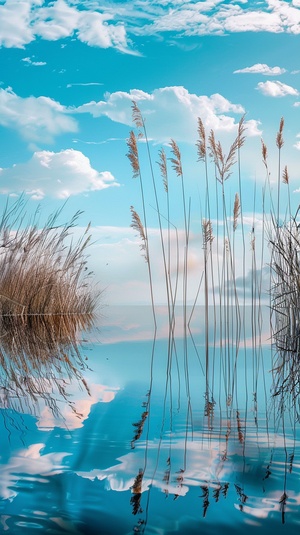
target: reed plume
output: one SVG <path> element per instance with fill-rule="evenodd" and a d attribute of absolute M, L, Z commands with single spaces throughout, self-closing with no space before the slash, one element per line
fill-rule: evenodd
<path fill-rule="evenodd" d="M 241 208 L 240 202 L 240 198 L 238 192 L 237 194 L 236 192 L 235 197 L 233 212 L 233 230 L 235 231 L 237 227 L 238 222 L 238 218 L 240 214 L 240 206 Z"/>
<path fill-rule="evenodd" d="M 163 148 L 159 150 L 159 159 L 158 163 L 163 181 L 163 184 L 165 192 L 168 193 L 168 182 L 167 163 L 167 159 L 166 154 Z"/>
<path fill-rule="evenodd" d="M 142 116 L 141 112 L 136 102 L 137 101 L 132 101 L 132 107 L 131 105 L 132 111 L 132 119 L 137 129 L 142 129 L 144 126 L 144 120 Z"/>
<path fill-rule="evenodd" d="M 130 208 L 132 216 L 132 220 L 131 227 L 138 232 L 142 240 L 142 242 L 140 245 L 140 250 L 145 251 L 144 255 L 143 255 L 147 263 L 149 262 L 148 247 L 148 242 L 143 225 L 139 216 L 137 212 L 135 211 L 133 206 L 130 207 Z"/>
<path fill-rule="evenodd" d="M 173 168 L 175 172 L 178 177 L 182 177 L 183 173 L 182 167 L 181 154 L 180 150 L 176 142 L 172 139 L 170 142 L 171 149 L 174 156 L 171 160 Z"/>
<path fill-rule="evenodd" d="M 221 143 L 216 141 L 214 132 L 212 129 L 209 136 L 209 144 L 210 156 L 215 165 L 218 172 L 217 179 L 222 185 L 229 177 L 232 173 L 231 169 L 236 162 L 236 158 L 237 152 L 243 145 L 245 140 L 244 133 L 245 129 L 244 124 L 244 118 L 242 118 L 239 124 L 237 136 L 232 144 L 229 149 L 227 157 L 223 151 Z"/>
<path fill-rule="evenodd" d="M 276 137 L 276 143 L 278 150 L 278 178 L 277 199 L 277 225 L 279 225 L 280 203 L 280 195 L 281 163 L 281 150 L 284 144 L 283 135 L 284 121 L 283 116 L 280 121 L 279 130 Z"/>
<path fill-rule="evenodd" d="M 262 156 L 263 162 L 266 168 L 267 171 L 268 169 L 267 158 L 268 156 L 267 147 L 262 138 L 261 140 L 262 152 Z"/>
<path fill-rule="evenodd" d="M 208 244 L 211 244 L 214 238 L 213 233 L 212 225 L 210 220 L 203 219 L 202 225 L 203 237 L 203 247 L 206 248 Z"/>
<path fill-rule="evenodd" d="M 276 140 L 276 144 L 279 150 L 283 147 L 284 143 L 283 136 L 284 120 L 283 116 L 280 121 L 279 129 L 277 133 Z"/>
<path fill-rule="evenodd" d="M 198 118 L 198 130 L 197 128 L 199 139 L 196 144 L 197 148 L 198 157 L 198 161 L 205 161 L 206 157 L 207 150 L 206 145 L 206 135 L 204 125 L 201 119 L 202 118 Z"/>
<path fill-rule="evenodd" d="M 282 182 L 285 184 L 289 184 L 289 175 L 287 166 L 285 166 L 282 174 Z"/>
<path fill-rule="evenodd" d="M 135 135 L 133 131 L 132 132 L 131 130 L 129 139 L 127 141 L 127 145 L 129 149 L 127 156 L 131 164 L 133 173 L 133 178 L 137 178 L 140 174 L 140 168 L 138 152 L 137 145 L 137 140 Z"/>

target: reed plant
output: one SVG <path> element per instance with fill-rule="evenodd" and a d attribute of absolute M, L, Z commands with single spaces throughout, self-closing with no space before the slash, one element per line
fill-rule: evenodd
<path fill-rule="evenodd" d="M 58 220 L 61 210 L 50 216 L 43 228 L 38 228 L 37 219 L 38 210 L 33 220 L 26 223 L 26 215 L 23 197 L 11 205 L 7 203 L 0 221 L 0 379 L 1 402 L 5 406 L 10 405 L 16 400 L 26 399 L 34 405 L 41 396 L 46 403 L 54 409 L 56 404 L 51 393 L 55 388 L 63 398 L 67 400 L 67 382 L 76 379 L 85 390 L 89 390 L 82 373 L 85 366 L 83 357 L 79 348 L 81 331 L 91 328 L 94 323 L 100 293 L 93 281 L 93 273 L 88 271 L 86 251 L 90 240 L 89 226 L 76 243 L 69 240 L 80 215 L 78 211 L 67 224 L 59 225 Z M 71 402 L 72 409 L 76 410 Z"/>
<path fill-rule="evenodd" d="M 227 418 L 231 419 L 233 396 L 237 396 L 236 373 L 238 359 L 244 354 L 246 407 L 248 402 L 246 334 L 250 326 L 253 367 L 252 389 L 253 395 L 253 411 L 257 415 L 259 394 L 257 388 L 259 374 L 266 369 L 261 342 L 263 325 L 262 316 L 262 302 L 266 302 L 267 295 L 263 287 L 263 271 L 270 269 L 270 320 L 273 346 L 275 353 L 273 369 L 274 383 L 274 392 L 285 391 L 292 387 L 294 392 L 299 382 L 298 361 L 298 313 L 299 307 L 298 264 L 298 231 L 296 216 L 292 218 L 288 168 L 282 166 L 282 159 L 284 120 L 281 118 L 275 142 L 278 149 L 278 177 L 277 194 L 274 200 L 271 186 L 267 147 L 262 139 L 262 161 L 266 171 L 266 179 L 259 196 L 254 185 L 253 214 L 247 245 L 245 215 L 243 207 L 243 189 L 241 165 L 241 152 L 246 140 L 246 128 L 243 116 L 237 127 L 237 133 L 226 154 L 214 131 L 207 133 L 202 120 L 198 117 L 198 140 L 196 145 L 199 162 L 204 164 L 204 215 L 200 207 L 201 220 L 199 250 L 203 253 L 199 263 L 199 284 L 195 295 L 188 297 L 191 214 L 191 199 L 188 195 L 180 149 L 175 140 L 170 139 L 169 152 L 166 146 L 160 149 L 158 163 L 164 191 L 167 196 L 167 210 L 164 215 L 159 190 L 156 185 L 144 119 L 137 105 L 133 101 L 133 120 L 139 131 L 134 148 L 135 158 L 129 153 L 134 175 L 141 174 L 138 144 L 142 129 L 148 155 L 160 232 L 169 316 L 169 346 L 167 372 L 169 392 L 171 398 L 171 366 L 173 350 L 178 358 L 177 342 L 174 338 L 174 326 L 177 320 L 175 313 L 176 305 L 181 303 L 183 307 L 183 347 L 184 377 L 187 398 L 190 399 L 189 376 L 188 333 L 193 340 L 189 325 L 200 297 L 204 310 L 204 362 L 202 367 L 206 378 L 205 401 L 205 411 L 211 428 L 215 401 L 214 389 L 216 345 L 220 351 L 218 364 L 227 400 L 225 409 Z M 180 181 L 184 239 L 181 246 L 177 240 L 177 250 L 174 254 L 170 231 L 171 227 L 177 229 L 174 223 L 170 200 L 170 193 L 173 187 L 172 176 L 168 169 L 168 160 Z M 288 190 L 288 203 L 283 224 L 281 218 L 281 180 Z M 136 223 L 134 229 L 140 227 L 141 247 L 147 251 L 147 262 L 151 262 L 149 238 L 142 230 L 143 226 Z M 256 212 L 257 198 L 261 199 L 262 227 L 260 243 L 257 239 L 257 225 Z M 233 173 L 238 179 L 238 190 L 232 199 L 227 186 Z M 155 311 L 153 279 L 154 262 L 151 268 L 150 286 L 152 307 Z M 142 195 L 142 204 L 145 222 L 147 210 L 154 210 Z M 238 230 L 242 240 L 242 249 L 237 250 L 236 237 Z M 187 423 L 192 421 L 192 409 L 189 401 Z M 192 308 L 191 316 L 186 315 L 189 298 Z M 180 276 L 182 281 L 182 292 L 178 291 Z M 266 213 L 266 195 L 270 209 Z M 217 217 L 212 218 L 212 204 Z M 183 266 L 183 274 L 179 273 L 179 265 Z M 132 132 L 128 144 L 132 147 Z M 280 351 L 285 351 L 284 356 L 278 356 Z M 213 326 L 210 312 L 213 308 Z M 173 281 L 170 273 L 176 274 Z M 198 349 L 193 344 L 199 358 Z M 266 243 L 269 247 L 267 256 Z M 251 296 L 246 300 L 246 293 Z M 247 307 L 251 313 L 246 314 Z M 266 400 L 266 389 L 263 394 Z"/>
<path fill-rule="evenodd" d="M 174 500 L 180 496 L 188 463 L 188 438 L 194 436 L 194 393 L 190 387 L 190 364 L 195 352 L 204 377 L 203 408 L 203 440 L 215 439 L 219 432 L 219 471 L 230 457 L 230 443 L 237 438 L 246 466 L 247 418 L 249 412 L 259 435 L 261 402 L 265 411 L 266 432 L 269 440 L 269 420 L 272 408 L 276 433 L 281 423 L 285 447 L 285 475 L 282 492 L 278 499 L 283 524 L 287 505 L 287 472 L 292 470 L 294 451 L 289 454 L 285 437 L 285 410 L 292 409 L 295 419 L 300 419 L 300 229 L 297 211 L 293 216 L 288 167 L 283 165 L 284 121 L 282 117 L 274 143 L 278 150 L 277 181 L 274 194 L 268 159 L 267 144 L 262 140 L 262 164 L 266 172 L 265 183 L 253 186 L 253 212 L 249 216 L 244 209 L 244 183 L 241 163 L 243 147 L 246 141 L 246 125 L 243 116 L 237 127 L 237 132 L 227 153 L 213 131 L 207 133 L 203 121 L 198 117 L 198 140 L 196 146 L 199 164 L 203 166 L 199 181 L 202 194 L 195 211 L 194 201 L 189 194 L 183 158 L 179 147 L 174 139 L 158 150 L 158 169 L 162 178 L 161 189 L 157 186 L 147 135 L 143 135 L 150 164 L 150 182 L 153 186 L 154 208 L 149 197 L 142 196 L 142 206 L 145 222 L 150 212 L 157 214 L 161 240 L 162 261 L 159 268 L 163 267 L 166 285 L 165 294 L 169 315 L 169 332 L 165 390 L 163 399 L 162 420 L 153 473 L 147 475 L 149 429 L 151 425 L 151 395 L 153 375 L 148 399 L 134 438 L 134 446 L 146 430 L 145 463 L 132 488 L 132 505 L 138 497 L 138 514 L 142 498 L 139 483 L 141 475 L 153 483 L 159 468 L 159 458 L 164 447 L 168 401 L 170 409 L 168 439 L 167 468 L 163 470 L 164 491 L 167 497 L 172 479 L 176 481 L 178 494 L 174 494 Z M 179 399 L 185 391 L 186 426 L 181 435 L 184 445 L 181 464 L 172 459 L 172 448 L 175 384 L 172 374 L 172 354 L 176 355 Z M 152 245 L 136 215 L 132 225 L 140 234 L 142 251 L 151 265 L 151 303 L 155 314 L 156 304 L 155 271 L 158 259 L 151 258 Z M 230 483 L 217 480 L 200 482 L 203 501 L 203 517 L 207 512 L 211 496 L 217 501 L 222 493 L 225 497 Z M 193 296 L 190 279 L 191 237 L 198 237 L 198 283 Z M 203 308 L 198 325 L 202 338 L 200 344 L 195 342 L 190 326 L 199 302 Z M 242 479 L 234 484 L 240 510 L 243 511 L 248 498 Z M 138 129 L 145 129 L 145 123 L 140 110 L 133 102 L 133 119 Z M 265 377 L 266 358 L 271 353 L 272 388 L 268 392 Z M 183 319 L 183 342 L 175 337 L 178 309 Z M 143 532 L 146 527 L 151 485 L 145 506 L 146 514 L 138 528 Z M 176 189 L 176 207 L 181 209 L 181 231 L 177 226 L 178 212 L 171 203 Z M 237 381 L 237 369 L 242 361 L 244 368 L 244 385 Z M 264 351 L 262 336 L 270 330 L 269 351 Z M 263 319 L 263 307 L 269 303 L 269 316 L 267 322 Z M 269 289 L 265 289 L 263 277 L 268 271 Z M 135 145 L 136 155 L 140 154 L 138 132 Z M 271 460 L 266 469 L 266 480 L 271 474 Z M 135 160 L 129 154 L 135 177 Z M 172 236 L 175 228 L 177 238 L 175 248 Z M 235 176 L 235 190 L 231 184 L 231 175 Z M 239 405 L 244 395 L 245 405 L 241 410 Z M 215 428 L 217 419 L 220 427 L 218 432 Z M 143 185 L 147 181 L 143 169 Z M 180 390 L 181 380 L 186 388 Z M 178 240 L 179 231 L 184 239 Z M 198 223 L 198 233 L 193 232 Z M 257 212 L 262 215 L 258 221 Z M 153 345 L 152 360 L 155 352 Z"/>

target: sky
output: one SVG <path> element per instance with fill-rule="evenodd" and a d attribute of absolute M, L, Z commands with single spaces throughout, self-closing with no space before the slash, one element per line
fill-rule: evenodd
<path fill-rule="evenodd" d="M 149 303 L 148 271 L 140 249 L 140 238 L 131 226 L 130 205 L 143 215 L 139 181 L 132 174 L 126 141 L 132 128 L 132 100 L 137 103 L 146 122 L 150 150 L 160 197 L 161 215 L 167 218 L 166 204 L 157 162 L 159 150 L 163 147 L 170 159 L 170 139 L 176 140 L 181 151 L 187 200 L 191 207 L 190 224 L 191 230 L 189 263 L 191 286 L 190 302 L 192 303 L 201 273 L 201 222 L 205 211 L 203 163 L 197 161 L 197 117 L 201 118 L 208 135 L 212 128 L 227 150 L 236 135 L 238 122 L 245 115 L 246 141 L 241 154 L 243 190 L 243 214 L 250 231 L 254 221 L 258 232 L 261 227 L 262 211 L 260 198 L 266 174 L 261 155 L 261 138 L 268 147 L 270 180 L 275 189 L 278 161 L 275 139 L 281 117 L 285 120 L 282 165 L 288 165 L 293 211 L 298 206 L 300 198 L 299 168 L 300 148 L 300 62 L 298 53 L 300 38 L 300 1 L 270 0 L 266 1 L 146 1 L 86 1 L 0 0 L 0 169 L 0 207 L 4 206 L 8 196 L 13 201 L 24 193 L 29 215 L 40 205 L 43 217 L 64 205 L 62 218 L 67 219 L 78 210 L 83 211 L 76 234 L 90 221 L 93 239 L 89 261 L 102 287 L 107 304 Z M 157 302 L 164 302 L 162 268 L 155 262 L 161 255 L 159 242 L 158 217 L 154 204 L 146 145 L 142 140 L 138 143 L 145 186 L 149 233 L 152 242 Z M 178 201 L 180 193 L 179 181 L 170 164 L 171 240 L 175 241 L 175 226 L 180 244 L 184 242 L 182 204 Z M 236 167 L 227 183 L 228 204 L 232 205 L 237 187 Z M 280 211 L 284 214 L 287 199 L 284 195 Z M 218 220 L 216 210 L 212 206 L 212 220 Z M 240 244 L 241 234 L 238 229 L 236 241 Z"/>

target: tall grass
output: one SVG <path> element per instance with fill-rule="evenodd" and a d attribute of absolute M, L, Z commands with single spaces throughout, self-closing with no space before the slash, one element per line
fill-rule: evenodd
<path fill-rule="evenodd" d="M 11 205 L 7 203 L 0 221 L 0 370 L 1 383 L 0 388 L 2 405 L 8 406 L 23 399 L 31 400 L 33 406 L 41 396 L 51 408 L 56 409 L 55 397 L 51 393 L 55 387 L 66 401 L 68 397 L 66 378 L 78 380 L 82 388 L 89 390 L 82 374 L 85 364 L 79 348 L 80 332 L 93 326 L 100 293 L 93 281 L 92 272 L 88 272 L 86 251 L 90 240 L 89 227 L 77 241 L 71 240 L 71 235 L 80 215 L 78 211 L 67 224 L 59 225 L 58 220 L 61 210 L 50 216 L 43 228 L 39 229 L 37 220 L 38 210 L 32 220 L 27 220 L 23 198 Z M 72 409 L 76 411 L 71 402 Z"/>
<path fill-rule="evenodd" d="M 173 406 L 171 383 L 171 355 L 176 352 L 178 374 L 185 383 L 186 413 L 185 450 L 177 478 L 178 487 L 183 485 L 187 461 L 188 431 L 193 436 L 193 406 L 190 385 L 190 362 L 196 353 L 205 379 L 204 403 L 205 431 L 207 436 L 214 434 L 216 401 L 219 396 L 220 443 L 225 447 L 220 454 L 220 466 L 227 461 L 231 435 L 236 433 L 245 458 L 246 454 L 248 402 L 252 404 L 251 411 L 258 434 L 260 403 L 265 407 L 267 435 L 268 431 L 269 408 L 265 377 L 266 367 L 262 335 L 270 330 L 270 347 L 273 351 L 272 376 L 273 406 L 277 430 L 280 419 L 285 437 L 284 411 L 288 405 L 293 408 L 296 419 L 300 417 L 299 403 L 300 381 L 300 232 L 296 214 L 292 215 L 288 167 L 282 165 L 284 121 L 282 117 L 274 143 L 278 148 L 277 184 L 275 196 L 272 189 L 266 144 L 262 139 L 261 167 L 265 167 L 266 177 L 260 188 L 254 183 L 252 214 L 246 212 L 244 205 L 244 177 L 241 164 L 243 147 L 246 141 L 246 127 L 243 116 L 227 153 L 213 131 L 206 132 L 203 121 L 198 117 L 198 138 L 196 150 L 203 171 L 199 188 L 205 203 L 191 206 L 195 201 L 189 195 L 181 150 L 174 139 L 158 151 L 158 167 L 163 179 L 161 190 L 156 185 L 154 168 L 151 163 L 150 170 L 155 199 L 155 210 L 151 204 L 151 199 L 142 198 L 143 214 L 157 213 L 161 239 L 162 263 L 165 282 L 165 294 L 169 312 L 169 344 L 166 385 L 160 438 L 152 481 L 158 468 L 158 460 L 164 435 L 167 399 L 169 393 L 170 413 L 170 426 L 172 422 Z M 192 295 L 190 277 L 191 241 L 198 238 L 198 285 Z M 195 344 L 190 326 L 198 304 L 204 309 L 198 328 L 203 334 L 203 351 Z M 152 263 L 150 284 L 152 308 L 156 309 L 155 268 L 157 257 Z M 183 344 L 175 336 L 175 326 L 180 308 L 183 316 Z M 210 484 L 202 483 L 203 517 L 208 510 Z M 235 488 L 241 511 L 248 498 L 240 481 Z M 167 489 L 171 478 L 171 438 L 164 480 Z M 214 482 L 214 497 L 227 492 L 229 483 Z M 177 228 L 178 211 L 172 211 L 172 195 L 181 208 L 182 230 Z M 279 501 L 283 523 L 287 498 L 285 477 L 283 493 Z M 237 366 L 242 361 L 244 368 L 244 385 L 237 383 Z M 263 322 L 263 306 L 270 304 L 269 322 Z M 147 143 L 136 147 L 137 154 L 146 147 L 151 162 L 149 140 L 144 138 Z M 173 229 L 183 236 L 174 249 Z M 246 409 L 242 418 L 238 403 L 243 395 Z M 268 289 L 264 287 L 264 275 L 268 271 L 270 284 Z M 150 418 L 151 395 L 147 402 L 148 431 Z M 233 174 L 237 188 L 232 195 L 231 176 Z M 138 111 L 140 123 L 144 125 L 141 112 L 133 102 L 133 109 Z M 285 213 L 280 213 L 283 206 L 282 196 L 287 198 Z M 258 391 L 259 379 L 263 377 L 263 391 Z M 252 368 L 251 387 L 248 377 L 248 365 Z M 144 421 L 142 416 L 139 436 L 143 433 Z M 152 250 L 147 237 L 147 252 Z M 146 241 L 140 231 L 143 246 Z M 289 459 L 286 448 L 286 468 Z M 164 194 L 168 201 L 160 201 Z M 181 193 L 176 183 L 179 178 Z M 248 394 L 252 388 L 251 402 Z"/>
<path fill-rule="evenodd" d="M 187 325 L 191 322 L 186 313 L 188 302 L 194 306 L 200 301 L 204 307 L 205 349 L 205 369 L 208 378 L 210 363 L 209 308 L 213 306 L 214 330 L 216 335 L 217 308 L 219 312 L 219 339 L 214 338 L 214 343 L 219 343 L 224 354 L 223 367 L 224 381 L 226 376 L 229 406 L 234 392 L 234 372 L 240 348 L 246 347 L 245 305 L 251 306 L 252 345 L 256 361 L 256 376 L 259 372 L 260 364 L 256 342 L 261 336 L 261 307 L 269 295 L 263 287 L 262 272 L 269 267 L 273 277 L 269 290 L 272 302 L 271 313 L 276 315 L 275 323 L 279 321 L 277 313 L 280 307 L 285 309 L 284 316 L 289 319 L 289 329 L 293 329 L 293 342 L 284 345 L 289 352 L 291 343 L 295 345 L 298 318 L 290 315 L 298 313 L 298 259 L 299 239 L 296 215 L 292 217 L 288 170 L 286 165 L 282 171 L 282 158 L 284 119 L 281 118 L 275 141 L 278 151 L 277 195 L 274 201 L 271 185 L 267 147 L 262 139 L 262 162 L 266 170 L 266 180 L 260 192 L 255 184 L 254 189 L 252 224 L 246 223 L 243 205 L 243 193 L 241 163 L 241 152 L 246 140 L 246 129 L 244 117 L 239 122 L 236 135 L 227 153 L 213 131 L 207 133 L 202 120 L 198 117 L 198 140 L 196 146 L 199 162 L 204 164 L 204 215 L 200 216 L 199 233 L 202 237 L 198 247 L 203 253 L 199 261 L 199 286 L 194 296 L 188 292 L 191 230 L 191 199 L 188 194 L 180 148 L 174 139 L 169 140 L 169 157 L 165 146 L 158 151 L 158 164 L 163 180 L 162 185 L 167 197 L 167 211 L 164 215 L 160 198 L 161 192 L 157 186 L 144 119 L 137 105 L 133 102 L 133 119 L 138 129 L 138 136 L 131 132 L 128 142 L 130 149 L 128 156 L 131 162 L 134 177 L 139 176 L 141 181 L 141 169 L 138 141 L 143 135 L 150 165 L 150 172 L 160 233 L 166 295 L 169 312 L 170 332 L 174 331 L 174 312 L 177 304 L 183 304 L 184 338 L 188 333 Z M 168 167 L 168 160 L 181 184 L 181 198 L 176 199 L 177 208 L 181 203 L 183 220 L 183 241 L 177 247 L 177 252 L 172 254 L 171 228 L 177 229 L 171 210 L 170 195 L 172 188 L 172 177 Z M 142 224 L 132 206 L 133 227 L 139 230 L 147 263 L 151 263 L 150 245 L 147 226 Z M 282 220 L 281 216 L 281 182 L 287 186 L 288 205 Z M 141 182 L 142 204 L 145 223 L 147 220 L 147 212 L 154 209 L 145 199 L 143 183 L 145 178 Z M 231 188 L 226 189 L 232 174 L 236 175 L 239 191 L 231 198 Z M 155 310 L 155 289 L 153 285 L 153 267 L 149 272 L 152 306 Z M 256 212 L 259 199 L 262 203 L 258 210 L 261 215 L 260 241 L 258 240 Z M 273 332 L 273 340 L 277 345 L 281 329 L 280 324 Z M 178 281 L 181 276 L 182 290 L 178 292 Z M 176 273 L 175 286 L 170 273 Z M 266 213 L 266 195 L 270 209 Z M 237 246 L 237 234 L 243 243 Z M 212 217 L 212 203 L 217 217 Z M 248 224 L 248 240 L 246 244 L 246 228 Z M 183 266 L 182 274 L 179 274 L 179 265 Z M 246 298 L 247 291 L 251 298 Z M 188 383 L 188 371 L 186 377 Z"/>

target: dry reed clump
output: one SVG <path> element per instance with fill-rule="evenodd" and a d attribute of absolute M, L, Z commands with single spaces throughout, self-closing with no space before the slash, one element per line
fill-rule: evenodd
<path fill-rule="evenodd" d="M 280 227 L 276 227 L 270 240 L 272 251 L 272 260 L 271 265 L 273 273 L 273 282 L 271 290 L 272 310 L 274 314 L 273 329 L 273 338 L 277 354 L 275 395 L 291 393 L 294 401 L 298 399 L 300 391 L 300 362 L 299 358 L 300 350 L 300 231 L 295 217 L 290 221 L 285 223 Z"/>
<path fill-rule="evenodd" d="M 27 396 L 33 401 L 42 396 L 48 405 L 53 406 L 53 399 L 50 394 L 55 389 L 67 400 L 66 381 L 75 378 L 89 391 L 80 371 L 84 368 L 84 361 L 79 350 L 78 341 L 79 332 L 89 328 L 93 325 L 99 294 L 91 285 L 91 272 L 87 272 L 86 248 L 89 242 L 88 227 L 81 238 L 74 244 L 67 245 L 66 241 L 80 214 L 76 213 L 70 222 L 61 226 L 56 223 L 59 212 L 50 217 L 45 226 L 40 230 L 35 221 L 22 228 L 25 215 L 22 199 L 9 208 L 7 205 L 0 222 L 0 395 L 3 406 L 10 405 L 12 398 Z M 19 222 L 17 230 L 12 229 Z"/>

